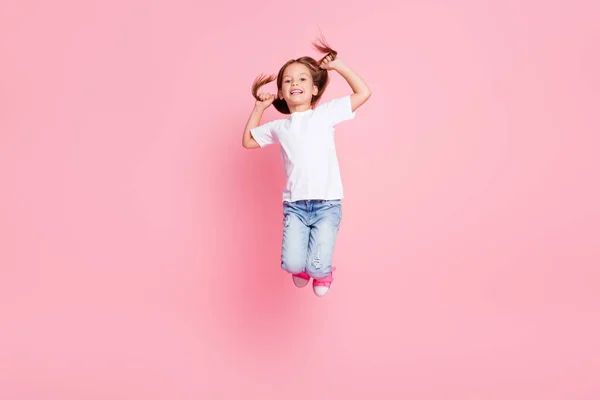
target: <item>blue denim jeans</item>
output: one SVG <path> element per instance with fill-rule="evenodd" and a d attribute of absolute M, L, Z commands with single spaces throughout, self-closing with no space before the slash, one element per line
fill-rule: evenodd
<path fill-rule="evenodd" d="M 281 263 L 283 269 L 292 274 L 306 272 L 310 277 L 319 279 L 328 276 L 331 271 L 332 260 L 336 239 L 342 216 L 342 207 L 341 200 L 302 200 L 300 201 L 283 203 L 284 224 L 283 233 Z"/>

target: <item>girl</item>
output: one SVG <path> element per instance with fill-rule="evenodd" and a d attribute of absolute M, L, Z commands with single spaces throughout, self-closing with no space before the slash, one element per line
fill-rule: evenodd
<path fill-rule="evenodd" d="M 325 55 L 319 62 L 309 56 L 290 60 L 281 67 L 277 76 L 260 76 L 253 82 L 252 93 L 256 100 L 254 108 L 248 120 L 243 135 L 242 144 L 245 149 L 258 149 L 278 142 L 287 181 L 283 193 L 283 234 L 281 260 L 281 267 L 291 274 L 295 285 L 303 288 L 313 277 L 313 291 L 318 297 L 327 294 L 333 280 L 331 264 L 335 242 L 341 220 L 343 191 L 334 140 L 334 127 L 341 122 L 354 119 L 356 110 L 370 98 L 371 91 L 363 80 L 337 56 L 322 37 L 318 42 L 313 42 L 314 47 Z M 329 82 L 328 74 L 331 70 L 336 71 L 347 81 L 353 94 L 316 106 Z M 272 104 L 280 112 L 289 116 L 284 119 L 278 119 L 259 126 L 263 113 Z M 277 94 L 258 93 L 259 88 L 277 78 Z"/>

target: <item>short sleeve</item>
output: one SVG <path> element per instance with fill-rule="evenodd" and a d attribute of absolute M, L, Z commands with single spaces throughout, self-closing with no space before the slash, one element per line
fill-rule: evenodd
<path fill-rule="evenodd" d="M 352 111 L 352 108 L 350 99 L 350 95 L 344 97 L 332 100 L 322 105 L 322 108 L 325 114 L 326 119 L 329 121 L 332 126 L 334 126 L 342 122 L 347 120 L 351 120 L 355 118 L 356 113 Z"/>
<path fill-rule="evenodd" d="M 260 147 L 264 147 L 276 143 L 275 126 L 275 121 L 271 121 L 250 130 L 250 132 L 253 137 L 260 146 Z"/>

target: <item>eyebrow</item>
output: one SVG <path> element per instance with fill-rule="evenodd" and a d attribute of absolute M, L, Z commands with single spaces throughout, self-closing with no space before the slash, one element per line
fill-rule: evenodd
<path fill-rule="evenodd" d="M 309 74 L 303 72 L 298 75 L 304 75 L 309 76 Z M 287 78 L 292 76 L 291 75 L 284 75 L 283 78 Z"/>

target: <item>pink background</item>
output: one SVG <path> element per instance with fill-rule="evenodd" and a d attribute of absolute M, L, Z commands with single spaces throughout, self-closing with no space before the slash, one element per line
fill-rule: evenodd
<path fill-rule="evenodd" d="M 386 399 L 600 399 L 600 150 L 598 106 L 600 102 L 600 7 L 596 1 L 356 1 L 254 2 L 223 0 L 204 6 L 199 1 L 3 1 L 0 10 L 0 399 L 339 399 L 376 397 Z M 366 79 L 374 94 L 353 120 L 338 127 L 337 142 L 346 194 L 344 217 L 334 260 L 338 270 L 332 293 L 320 300 L 309 289 L 297 290 L 280 267 L 282 169 L 276 147 L 250 152 L 241 147 L 241 132 L 253 105 L 249 87 L 259 72 L 273 73 L 289 58 L 316 54 L 309 45 L 320 29 L 343 59 Z M 322 100 L 348 94 L 349 88 L 337 74 Z M 270 108 L 266 118 L 280 117 Z"/>

